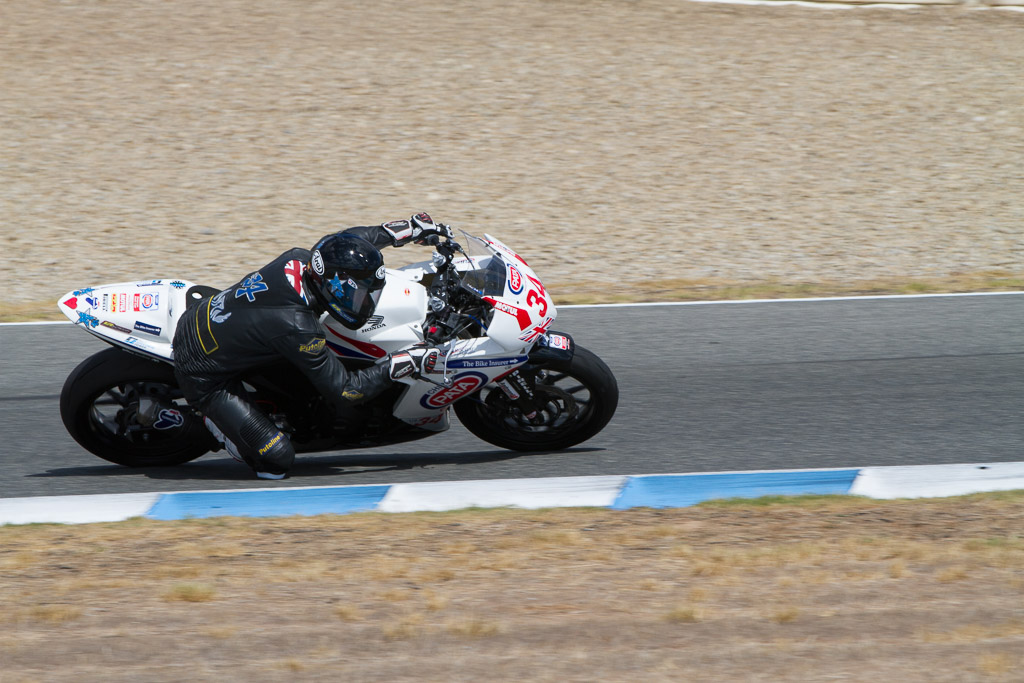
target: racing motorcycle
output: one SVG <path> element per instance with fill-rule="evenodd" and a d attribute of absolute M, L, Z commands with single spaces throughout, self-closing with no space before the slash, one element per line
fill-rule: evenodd
<path fill-rule="evenodd" d="M 351 331 L 324 315 L 328 346 L 347 368 L 355 369 L 383 361 L 390 354 L 423 342 L 442 350 L 441 372 L 427 377 L 403 378 L 382 394 L 352 409 L 352 417 L 339 421 L 329 403 L 299 371 L 285 361 L 264 366 L 241 377 L 251 399 L 290 437 L 298 454 L 382 446 L 423 438 L 449 430 L 451 409 L 470 432 L 490 444 L 517 451 L 553 451 L 569 448 L 594 436 L 611 420 L 619 395 L 614 374 L 597 355 L 577 345 L 569 334 L 551 330 L 557 309 L 540 279 L 520 255 L 492 236 L 475 237 L 463 231 L 460 244 L 449 235 L 438 242 L 431 260 L 389 270 L 375 313 L 360 330 Z M 189 461 L 221 447 L 206 428 L 201 414 L 188 405 L 174 378 L 172 341 L 177 321 L 187 308 L 219 290 L 180 279 L 156 279 L 75 289 L 57 301 L 60 310 L 78 326 L 111 345 L 80 363 L 66 380 L 60 398 L 61 419 L 71 436 L 83 447 L 103 459 L 125 466 L 171 466 Z"/>

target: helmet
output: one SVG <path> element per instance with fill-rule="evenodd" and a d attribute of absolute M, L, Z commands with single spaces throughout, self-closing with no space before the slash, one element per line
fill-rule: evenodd
<path fill-rule="evenodd" d="M 385 283 L 385 270 L 381 253 L 373 244 L 364 239 L 343 233 L 334 233 L 323 238 L 313 247 L 310 259 L 304 271 L 304 280 L 307 290 L 312 293 L 318 308 L 325 311 L 332 317 L 346 327 L 353 330 L 361 328 L 374 311 Z"/>

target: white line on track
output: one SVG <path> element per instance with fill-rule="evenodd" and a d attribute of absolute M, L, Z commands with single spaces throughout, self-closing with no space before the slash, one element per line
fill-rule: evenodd
<path fill-rule="evenodd" d="M 760 299 L 665 302 L 601 304 L 579 305 L 559 305 L 557 309 L 586 308 L 633 307 L 668 306 L 687 306 L 753 304 L 774 303 L 794 303 L 844 301 L 861 301 L 898 299 L 913 299 L 955 297 L 990 296 L 1021 295 L 1024 291 L 1007 291 L 1005 292 L 948 293 L 913 294 L 905 295 L 876 295 L 854 296 L 817 297 L 782 299 Z"/>
<path fill-rule="evenodd" d="M 664 306 L 688 306 L 787 303 L 797 303 L 843 301 L 859 301 L 915 299 L 955 297 L 973 297 L 1023 295 L 1024 291 L 1006 291 L 1000 292 L 951 293 L 939 293 L 896 295 L 883 295 L 818 297 L 779 299 L 715 300 L 707 301 L 655 302 L 599 304 L 559 305 L 557 309 L 618 308 Z M 67 325 L 72 321 L 31 321 L 29 322 L 16 322 L 0 323 L 0 327 L 15 326 Z"/>

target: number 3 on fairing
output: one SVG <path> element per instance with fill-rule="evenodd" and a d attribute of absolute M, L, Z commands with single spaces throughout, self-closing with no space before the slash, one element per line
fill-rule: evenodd
<path fill-rule="evenodd" d="M 547 305 L 545 299 L 539 295 L 537 291 L 532 289 L 528 292 L 527 299 L 527 306 L 533 306 L 539 304 L 540 308 L 539 313 L 540 317 L 545 317 L 547 312 Z"/>

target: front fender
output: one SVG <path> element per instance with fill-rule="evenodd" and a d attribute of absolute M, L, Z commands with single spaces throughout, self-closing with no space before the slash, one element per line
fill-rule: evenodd
<path fill-rule="evenodd" d="M 549 332 L 540 337 L 534 347 L 528 355 L 528 363 L 537 366 L 542 366 L 552 363 L 567 363 L 571 361 L 574 355 L 576 346 L 571 336 L 562 332 Z"/>

